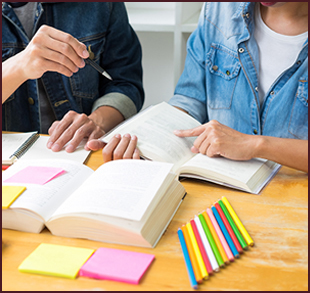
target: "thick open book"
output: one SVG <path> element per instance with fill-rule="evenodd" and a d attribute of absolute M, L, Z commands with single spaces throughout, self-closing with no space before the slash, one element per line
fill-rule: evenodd
<path fill-rule="evenodd" d="M 114 129 L 102 138 L 106 143 L 117 133 L 123 135 L 127 133 L 134 134 L 138 137 L 138 147 L 143 158 L 155 161 L 167 162 L 174 164 L 173 171 L 177 173 L 179 177 L 190 177 L 209 181 L 245 191 L 251 193 L 258 194 L 261 190 L 276 173 L 281 166 L 274 162 L 257 158 L 247 161 L 234 161 L 222 157 L 216 158 L 211 158 L 205 155 L 192 153 L 190 149 L 197 137 L 182 138 L 175 136 L 173 131 L 179 129 L 190 129 L 202 125 L 189 115 L 164 102 L 145 110 Z"/>
<path fill-rule="evenodd" d="M 85 238 L 99 241 L 146 247 L 154 247 L 164 232 L 185 196 L 185 189 L 177 179 L 175 174 L 171 172 L 172 164 L 137 160 L 123 160 L 113 161 L 102 165 L 95 171 L 82 164 L 67 160 L 49 160 L 31 161 L 23 160 L 12 166 L 3 173 L 3 185 L 24 185 L 26 189 L 12 204 L 9 208 L 2 210 L 2 228 L 12 229 L 27 232 L 40 233 L 45 226 L 50 230 L 53 235 L 78 238 Z M 18 183 L 4 183 L 5 180 L 24 168 L 30 166 L 37 166 L 60 167 L 66 171 L 54 179 L 43 185 Z"/>
<path fill-rule="evenodd" d="M 90 153 L 90 151 L 85 151 L 84 146 L 87 140 L 83 140 L 75 151 L 71 153 L 67 153 L 64 148 L 58 152 L 54 152 L 46 147 L 49 137 L 45 135 L 40 135 L 36 132 L 28 132 L 24 133 L 2 133 L 2 165 L 10 165 L 17 161 L 24 160 L 35 160 L 48 159 L 52 160 L 57 159 L 66 159 L 82 163 L 84 162 Z"/>

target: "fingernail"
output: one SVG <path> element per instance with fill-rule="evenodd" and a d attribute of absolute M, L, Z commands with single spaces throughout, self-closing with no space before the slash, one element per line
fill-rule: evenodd
<path fill-rule="evenodd" d="M 130 134 L 125 134 L 124 137 L 129 138 L 131 138 Z"/>
<path fill-rule="evenodd" d="M 191 149 L 192 152 L 195 153 L 199 153 L 199 149 L 198 149 L 194 146 L 192 146 Z"/>
<path fill-rule="evenodd" d="M 47 143 L 47 148 L 51 149 L 50 148 L 52 147 L 53 143 L 53 142 L 51 142 L 51 141 Z"/>
<path fill-rule="evenodd" d="M 90 57 L 89 56 L 89 52 L 86 50 L 85 49 L 82 53 L 82 56 L 86 58 Z"/>
<path fill-rule="evenodd" d="M 137 136 L 133 135 L 132 134 L 131 140 L 137 140 Z"/>
<path fill-rule="evenodd" d="M 52 149 L 52 151 L 56 152 L 61 150 L 60 146 L 58 144 L 54 144 L 51 149 Z"/>
<path fill-rule="evenodd" d="M 115 137 L 116 138 L 121 138 L 121 135 L 120 134 L 116 134 Z"/>
<path fill-rule="evenodd" d="M 179 130 L 175 130 L 173 131 L 175 135 L 180 135 L 181 133 L 181 131 Z"/>
<path fill-rule="evenodd" d="M 69 153 L 74 151 L 74 147 L 70 144 L 66 147 L 65 151 L 66 149 L 66 152 L 70 152 Z"/>

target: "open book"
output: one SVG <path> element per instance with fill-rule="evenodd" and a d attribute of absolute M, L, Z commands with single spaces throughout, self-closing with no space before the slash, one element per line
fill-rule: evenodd
<path fill-rule="evenodd" d="M 90 153 L 90 151 L 86 151 L 84 148 L 87 139 L 83 140 L 75 151 L 71 153 L 67 153 L 64 148 L 58 152 L 54 152 L 46 147 L 49 136 L 44 136 L 40 135 L 36 132 L 28 132 L 24 133 L 2 133 L 2 165 L 10 165 L 17 161 L 24 160 L 35 160 L 48 159 L 52 160 L 57 159 L 66 159 L 82 163 L 84 162 Z"/>
<path fill-rule="evenodd" d="M 185 196 L 185 189 L 177 179 L 175 174 L 171 172 L 172 164 L 164 163 L 157 163 L 139 160 L 123 160 L 113 161 L 102 165 L 95 171 L 82 164 L 67 160 L 49 160 L 31 161 L 23 160 L 12 166 L 3 173 L 3 185 L 22 185 L 27 188 L 8 208 L 2 210 L 2 228 L 12 229 L 27 232 L 40 233 L 45 226 L 50 230 L 53 235 L 77 238 L 85 238 L 99 241 L 146 247 L 154 247 L 164 232 Z M 37 166 L 60 167 L 66 171 L 61 175 L 43 185 L 16 182 L 12 183 L 5 183 L 6 180 L 27 166 Z"/>
<path fill-rule="evenodd" d="M 281 166 L 271 161 L 256 158 L 248 161 L 234 161 L 222 157 L 216 158 L 211 158 L 205 155 L 192 153 L 190 149 L 194 142 L 196 137 L 181 138 L 174 135 L 173 131 L 179 129 L 190 129 L 202 125 L 189 115 L 179 110 L 165 102 L 161 103 L 146 109 L 117 127 L 103 137 L 103 141 L 107 142 L 117 133 L 123 135 L 127 133 L 133 134 L 138 137 L 138 147 L 142 157 L 155 161 L 167 162 L 174 164 L 173 171 L 181 177 L 188 177 L 200 179 L 212 182 L 256 194 L 258 194 L 266 184 L 276 173 Z"/>

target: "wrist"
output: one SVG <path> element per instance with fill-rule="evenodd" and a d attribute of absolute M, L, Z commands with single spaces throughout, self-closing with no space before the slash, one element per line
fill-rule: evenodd
<path fill-rule="evenodd" d="M 109 131 L 123 121 L 124 119 L 123 115 L 116 109 L 112 107 L 108 106 L 101 106 L 89 115 L 89 119 L 90 119 L 105 132 Z"/>
<path fill-rule="evenodd" d="M 268 143 L 268 142 L 265 136 L 264 136 L 258 135 L 260 136 L 254 136 L 253 143 L 253 157 L 264 158 L 265 156 Z"/>

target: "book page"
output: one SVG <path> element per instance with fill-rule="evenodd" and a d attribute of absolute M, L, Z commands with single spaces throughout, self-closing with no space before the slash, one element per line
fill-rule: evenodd
<path fill-rule="evenodd" d="M 3 133 L 2 136 L 2 161 L 9 160 L 9 157 L 29 138 L 34 134 L 38 132 L 28 132 L 26 133 Z"/>
<path fill-rule="evenodd" d="M 223 181 L 227 178 L 231 178 L 237 181 L 242 182 L 246 184 L 250 179 L 261 167 L 267 160 L 261 159 L 253 159 L 246 161 L 236 161 L 227 159 L 223 157 L 211 158 L 205 155 L 198 154 L 183 165 L 180 169 L 180 173 L 187 173 L 189 169 L 194 170 L 198 168 L 204 170 L 207 178 L 209 177 L 216 180 Z"/>
<path fill-rule="evenodd" d="M 79 163 L 83 163 L 86 159 L 90 153 L 90 151 L 85 151 L 84 146 L 87 140 L 83 140 L 75 151 L 71 153 L 65 151 L 66 144 L 63 149 L 58 152 L 54 152 L 47 148 L 47 143 L 50 136 L 41 136 L 33 145 L 18 161 L 25 160 L 40 160 L 44 159 L 55 160 L 53 159 L 60 160 L 70 160 Z"/>
<path fill-rule="evenodd" d="M 99 167 L 92 176 L 89 177 L 80 188 L 65 201 L 52 217 L 68 214 L 95 214 L 118 217 L 138 221 L 140 220 L 154 199 L 158 191 L 164 182 L 171 170 L 173 164 L 136 160 L 119 160 L 106 163 Z"/>
<path fill-rule="evenodd" d="M 196 138 L 195 137 L 187 138 L 180 138 L 174 135 L 173 131 L 179 129 L 188 129 L 195 128 L 201 124 L 189 115 L 164 102 L 144 111 L 146 113 L 141 113 L 126 123 L 117 128 L 112 132 L 108 134 L 108 136 L 104 137 L 104 141 L 109 141 L 114 135 L 118 133 L 122 135 L 129 133 L 138 137 L 138 147 L 142 155 L 151 160 L 167 162 L 174 164 L 174 171 L 185 162 L 195 155 L 190 150 Z"/>
<path fill-rule="evenodd" d="M 16 208 L 27 209 L 36 213 L 42 217 L 46 222 L 51 215 L 62 202 L 69 197 L 72 192 L 80 186 L 94 171 L 84 165 L 69 161 L 52 160 L 28 161 L 24 160 L 17 163 L 10 167 L 9 169 L 2 173 L 2 186 L 10 185 L 8 186 L 21 185 L 18 183 L 4 183 L 3 181 L 10 177 L 17 172 L 29 166 L 40 166 L 59 167 L 65 170 L 65 172 L 47 183 L 43 185 L 31 184 L 23 183 L 22 185 L 26 187 L 26 189 L 12 204 L 9 208 Z"/>

